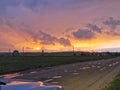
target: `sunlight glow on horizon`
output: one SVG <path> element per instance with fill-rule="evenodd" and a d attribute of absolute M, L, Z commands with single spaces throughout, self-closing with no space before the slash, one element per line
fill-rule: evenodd
<path fill-rule="evenodd" d="M 35 47 L 34 50 L 36 51 L 40 51 L 42 49 L 39 47 Z"/>

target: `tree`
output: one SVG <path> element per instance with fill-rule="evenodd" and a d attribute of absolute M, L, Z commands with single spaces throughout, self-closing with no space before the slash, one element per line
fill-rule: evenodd
<path fill-rule="evenodd" d="M 19 56 L 20 54 L 18 50 L 14 50 L 12 53 L 12 56 Z"/>

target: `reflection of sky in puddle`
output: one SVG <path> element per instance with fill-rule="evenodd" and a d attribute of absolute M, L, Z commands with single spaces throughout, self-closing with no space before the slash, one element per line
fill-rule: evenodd
<path fill-rule="evenodd" d="M 102 63 L 99 62 L 98 64 L 100 65 Z"/>
<path fill-rule="evenodd" d="M 1 77 L 5 78 L 10 79 L 20 76 L 22 76 L 22 74 L 16 73 L 14 74 L 10 74 L 2 75 Z"/>
<path fill-rule="evenodd" d="M 93 65 L 90 67 L 94 68 L 97 66 Z"/>
<path fill-rule="evenodd" d="M 91 68 L 88 66 L 84 66 L 86 67 L 81 67 L 80 70 L 86 70 Z"/>
<path fill-rule="evenodd" d="M 116 65 L 120 62 L 115 62 L 110 64 L 107 66 L 111 67 Z"/>
<path fill-rule="evenodd" d="M 38 73 L 35 71 L 31 72 L 29 73 L 31 74 Z"/>
<path fill-rule="evenodd" d="M 36 82 L 28 81 L 29 80 L 16 79 L 10 79 L 0 78 L 0 81 L 5 82 L 7 86 L 17 86 L 15 85 L 20 86 L 18 85 L 22 86 L 27 85 L 33 86 L 35 85 L 39 86 L 43 86 L 44 84 L 44 83 L 40 81 Z M 12 90 L 18 90 L 16 89 L 9 89 Z M 6 90 L 6 89 L 5 88 L 5 90 Z M 23 89 L 22 88 L 22 90 L 23 90 Z"/>
<path fill-rule="evenodd" d="M 110 67 L 112 67 L 112 64 L 107 65 Z"/>
<path fill-rule="evenodd" d="M 59 82 L 50 82 L 53 84 L 59 84 Z"/>
<path fill-rule="evenodd" d="M 21 85 L 24 86 L 22 85 L 26 86 L 24 85 L 35 86 L 44 86 L 44 83 L 42 82 L 28 82 L 16 81 L 12 81 L 9 83 L 6 84 L 8 85 L 12 85 L 10 86 L 15 85 Z M 15 88 L 15 90 L 16 90 L 16 89 Z"/>
<path fill-rule="evenodd" d="M 100 66 L 97 66 L 97 68 L 100 68 Z"/>
<path fill-rule="evenodd" d="M 120 62 L 114 62 L 113 65 L 116 65 Z"/>
<path fill-rule="evenodd" d="M 62 78 L 62 76 L 54 76 L 53 78 L 55 79 Z"/>
<path fill-rule="evenodd" d="M 77 72 L 75 69 L 73 72 Z"/>
<path fill-rule="evenodd" d="M 52 81 L 54 79 L 49 79 L 47 80 L 43 81 L 46 83 Z"/>
<path fill-rule="evenodd" d="M 106 67 L 105 67 L 104 67 L 99 70 L 101 71 L 106 69 Z"/>
<path fill-rule="evenodd" d="M 74 75 L 78 75 L 80 73 L 71 73 Z"/>
<path fill-rule="evenodd" d="M 6 84 L 9 85 L 13 85 L 24 84 L 29 84 L 29 82 L 23 82 L 15 81 L 11 81 L 13 82 Z"/>
<path fill-rule="evenodd" d="M 68 70 L 64 70 L 64 72 L 68 72 Z"/>
<path fill-rule="evenodd" d="M 100 71 L 104 70 L 105 69 L 101 68 Z"/>

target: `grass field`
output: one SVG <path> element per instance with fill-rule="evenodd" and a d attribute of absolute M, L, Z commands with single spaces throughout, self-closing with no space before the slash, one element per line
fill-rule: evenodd
<path fill-rule="evenodd" d="M 88 56 L 75 56 L 69 55 L 71 56 L 67 55 L 69 56 L 53 56 L 47 55 L 49 56 L 20 56 L 16 57 L 10 56 L 4 56 L 0 57 L 0 74 L 4 74 L 9 73 L 20 71 L 31 69 L 37 68 L 41 68 L 54 66 L 67 64 L 81 62 L 93 60 L 97 60 L 111 58 L 116 57 L 114 56 L 109 55 L 105 56 L 94 56 L 96 55 L 92 56 L 94 55 Z M 63 55 L 65 55 L 64 53 Z"/>
<path fill-rule="evenodd" d="M 109 87 L 107 87 L 104 89 L 102 90 L 120 90 L 120 74 L 118 75 L 117 75 L 111 83 Z"/>

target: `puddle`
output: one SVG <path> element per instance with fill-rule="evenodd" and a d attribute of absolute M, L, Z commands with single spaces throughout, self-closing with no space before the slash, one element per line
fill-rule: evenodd
<path fill-rule="evenodd" d="M 81 67 L 80 70 L 86 70 L 91 68 L 88 66 L 84 67 Z"/>
<path fill-rule="evenodd" d="M 35 71 L 31 72 L 29 73 L 31 74 L 38 73 Z"/>
<path fill-rule="evenodd" d="M 53 78 L 55 79 L 62 78 L 62 76 L 54 76 Z"/>
<path fill-rule="evenodd" d="M 44 83 L 46 83 L 54 80 L 52 79 L 47 79 L 49 80 L 45 80 Z"/>
<path fill-rule="evenodd" d="M 68 72 L 68 70 L 64 70 L 64 72 Z"/>
<path fill-rule="evenodd" d="M 100 68 L 100 66 L 97 66 L 97 68 Z"/>
<path fill-rule="evenodd" d="M 110 67 L 112 67 L 112 64 L 107 65 Z"/>
<path fill-rule="evenodd" d="M 104 67 L 99 70 L 101 71 L 106 69 L 106 67 L 105 67 Z"/>
<path fill-rule="evenodd" d="M 8 79 L 10 79 L 20 76 L 22 76 L 22 74 L 16 73 L 14 74 L 10 74 L 2 75 L 1 77 Z"/>
<path fill-rule="evenodd" d="M 50 82 L 53 84 L 59 84 L 59 82 Z"/>
<path fill-rule="evenodd" d="M 100 71 L 104 70 L 105 69 L 101 68 Z"/>
<path fill-rule="evenodd" d="M 74 75 L 79 75 L 79 73 L 71 73 Z"/>
<path fill-rule="evenodd" d="M 73 72 L 77 72 L 75 69 Z"/>
<path fill-rule="evenodd" d="M 90 67 L 94 68 L 97 66 L 93 65 Z"/>

